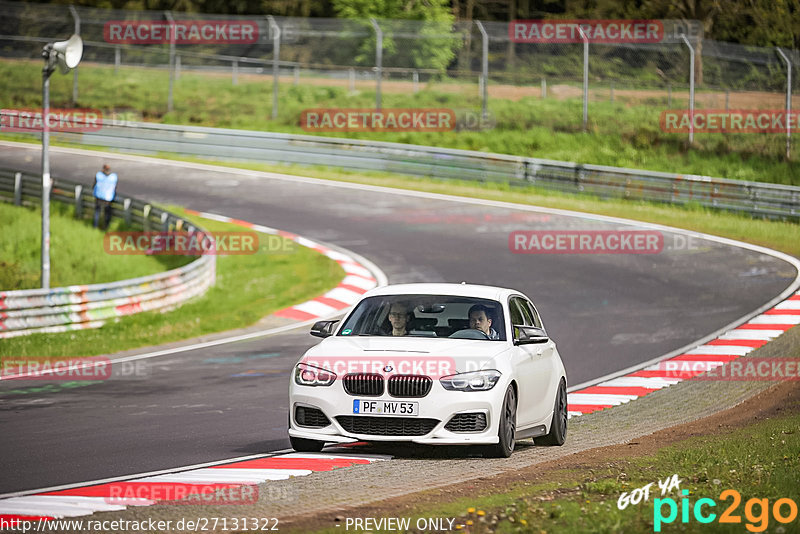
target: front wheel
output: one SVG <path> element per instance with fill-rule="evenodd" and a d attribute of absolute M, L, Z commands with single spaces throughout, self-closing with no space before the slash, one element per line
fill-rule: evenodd
<path fill-rule="evenodd" d="M 516 393 L 512 385 L 509 385 L 505 395 L 500 418 L 498 431 L 499 443 L 489 446 L 486 451 L 485 456 L 489 457 L 504 458 L 510 457 L 514 449 L 515 443 L 516 419 L 517 404 Z"/>
<path fill-rule="evenodd" d="M 308 439 L 292 437 L 290 435 L 290 443 L 292 447 L 295 451 L 302 452 L 317 452 L 321 451 L 326 442 Z"/>
<path fill-rule="evenodd" d="M 549 433 L 539 438 L 534 438 L 534 443 L 538 445 L 560 446 L 563 445 L 566 439 L 568 414 L 566 385 L 564 380 L 561 380 L 559 386 L 556 397 L 554 408 L 554 412 Z"/>

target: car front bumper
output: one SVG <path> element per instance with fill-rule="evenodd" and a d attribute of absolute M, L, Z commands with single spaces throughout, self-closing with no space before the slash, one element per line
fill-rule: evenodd
<path fill-rule="evenodd" d="M 385 392 L 380 397 L 351 395 L 345 391 L 341 381 L 337 380 L 332 386 L 302 386 L 292 382 L 290 389 L 290 421 L 289 436 L 336 443 L 345 443 L 359 441 L 384 441 L 450 445 L 493 444 L 498 443 L 498 416 L 501 412 L 506 385 L 502 381 L 489 391 L 466 392 L 445 390 L 438 381 L 434 381 L 430 392 L 425 397 L 419 398 L 392 397 Z M 437 421 L 430 431 L 422 435 L 398 435 L 364 434 L 347 431 L 336 417 L 392 417 L 384 415 L 361 415 L 353 413 L 353 403 L 355 399 L 384 401 L 419 402 L 419 414 L 407 419 L 432 419 Z M 482 413 L 486 415 L 486 429 L 475 432 L 454 432 L 444 428 L 453 416 L 462 413 Z M 311 428 L 298 425 L 294 417 L 297 405 L 320 409 L 332 423 L 322 428 Z"/>

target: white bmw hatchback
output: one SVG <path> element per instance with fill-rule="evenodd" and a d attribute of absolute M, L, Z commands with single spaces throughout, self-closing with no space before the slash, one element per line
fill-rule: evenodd
<path fill-rule="evenodd" d="M 482 445 L 488 456 L 509 457 L 517 439 L 532 438 L 538 444 L 563 445 L 567 429 L 566 372 L 553 340 L 548 337 L 536 308 L 524 294 L 510 289 L 474 285 L 437 283 L 384 286 L 367 292 L 342 321 L 319 321 L 310 333 L 325 340 L 308 350 L 295 366 L 290 383 L 289 433 L 292 447 L 299 451 L 319 451 L 327 443 L 346 443 L 360 441 L 403 441 L 425 444 Z"/>

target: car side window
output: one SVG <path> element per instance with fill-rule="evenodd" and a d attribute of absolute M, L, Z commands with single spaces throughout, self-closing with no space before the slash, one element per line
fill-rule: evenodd
<path fill-rule="evenodd" d="M 512 325 L 531 325 L 531 323 L 525 321 L 527 320 L 519 304 L 519 299 L 516 297 L 512 297 L 509 302 L 510 314 Z"/>
<path fill-rule="evenodd" d="M 533 319 L 533 325 L 539 328 L 544 328 L 540 316 L 538 312 L 531 302 L 527 300 L 523 301 L 531 314 Z"/>

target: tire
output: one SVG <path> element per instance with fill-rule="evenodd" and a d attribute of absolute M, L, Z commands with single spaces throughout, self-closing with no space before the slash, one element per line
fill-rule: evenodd
<path fill-rule="evenodd" d="M 484 454 L 485 457 L 503 458 L 509 458 L 514 450 L 515 442 L 517 403 L 517 398 L 516 393 L 512 385 L 509 385 L 506 391 L 500 417 L 498 432 L 499 442 L 494 445 L 488 446 Z"/>
<path fill-rule="evenodd" d="M 564 380 L 561 380 L 559 386 L 556 397 L 553 416 L 549 433 L 539 438 L 534 438 L 534 443 L 538 445 L 555 446 L 559 446 L 563 445 L 566 439 L 568 414 L 566 385 Z"/>
<path fill-rule="evenodd" d="M 317 452 L 321 451 L 326 442 L 308 439 L 292 437 L 290 435 L 290 443 L 292 447 L 295 451 L 302 452 Z"/>

